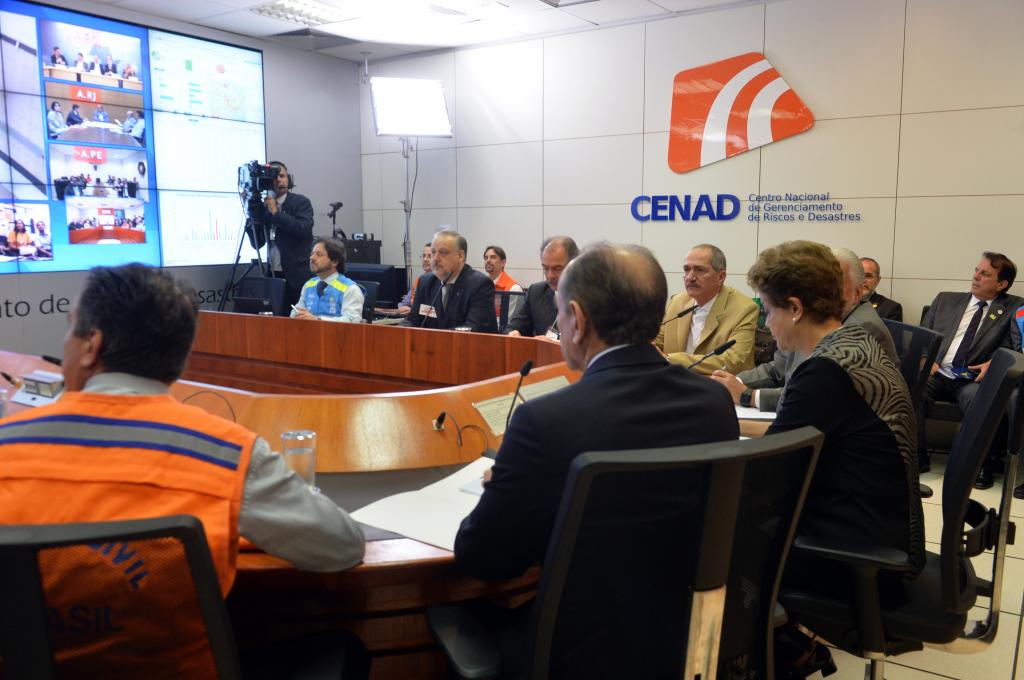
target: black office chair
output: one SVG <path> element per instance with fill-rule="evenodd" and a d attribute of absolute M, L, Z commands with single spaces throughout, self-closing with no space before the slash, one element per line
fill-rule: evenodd
<path fill-rule="evenodd" d="M 362 313 L 363 320 L 368 323 L 372 323 L 376 306 L 379 288 L 379 283 L 374 281 L 354 281 L 362 289 L 364 296 L 364 301 Z"/>
<path fill-rule="evenodd" d="M 59 660 L 60 672 L 95 677 L 168 676 L 167 659 L 190 642 L 196 651 L 192 668 L 225 679 L 241 677 L 232 634 L 201 522 L 190 515 L 128 521 L 55 525 L 20 525 L 0 527 L 0 598 L 7 613 L 0 620 L 0 651 L 7 677 L 45 679 L 55 677 Z M 199 641 L 183 635 L 182 622 L 195 627 Z M 66 589 L 56 573 L 66 574 L 76 582 Z M 147 589 L 157 597 L 146 597 Z"/>
<path fill-rule="evenodd" d="M 270 313 L 276 316 L 288 316 L 290 309 L 285 299 L 285 280 L 280 278 L 257 276 L 245 276 L 236 285 L 233 301 L 233 310 L 237 313 L 247 313 L 251 314 Z"/>
<path fill-rule="evenodd" d="M 924 418 L 923 399 L 923 392 L 942 341 L 942 335 L 929 329 L 887 319 L 882 319 L 892 338 L 900 361 L 899 369 L 908 387 L 916 419 Z M 923 499 L 933 497 L 933 490 L 923 483 L 920 487 Z"/>
<path fill-rule="evenodd" d="M 889 594 L 885 603 L 880 600 L 878 577 L 883 573 L 900 575 L 911 570 L 907 554 L 890 548 L 845 544 L 840 536 L 828 542 L 799 537 L 794 543 L 793 551 L 846 564 L 855 586 L 847 596 L 828 596 L 795 586 L 785 586 L 779 598 L 788 612 L 800 623 L 846 651 L 868 659 L 870 680 L 883 679 L 885 657 L 922 649 L 926 644 L 960 654 L 981 651 L 991 645 L 996 635 L 1000 608 L 1005 545 L 1013 543 L 1014 528 L 1009 513 L 1022 438 L 1022 412 L 1019 393 L 1012 413 L 1004 487 L 999 511 L 987 509 L 969 496 L 1010 398 L 1024 374 L 1024 356 L 1006 349 L 996 351 L 987 374 L 971 404 L 953 445 L 945 473 L 942 498 L 943 527 L 939 554 L 927 553 L 927 564 L 915 580 L 899 583 L 900 592 Z M 977 576 L 969 559 L 989 549 L 994 549 L 991 581 Z M 990 599 L 986 621 L 966 620 L 979 595 Z"/>
<path fill-rule="evenodd" d="M 763 677 L 772 666 L 772 619 L 781 570 L 824 437 L 812 427 L 759 439 L 663 449 L 581 454 L 573 461 L 545 559 L 533 615 L 527 659 L 529 678 L 656 677 Z M 429 609 L 428 622 L 455 672 L 462 678 L 494 678 L 501 672 L 502 658 L 467 607 L 447 606 Z"/>
<path fill-rule="evenodd" d="M 510 311 L 513 304 L 513 300 L 519 300 L 521 304 L 525 303 L 526 292 L 515 291 L 495 291 L 495 297 L 499 304 L 498 325 L 498 333 L 504 333 L 507 328 L 508 321 L 510 317 Z"/>

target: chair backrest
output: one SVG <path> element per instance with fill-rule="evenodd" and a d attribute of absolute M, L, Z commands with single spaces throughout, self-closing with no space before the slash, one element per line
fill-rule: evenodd
<path fill-rule="evenodd" d="M 364 320 L 368 322 L 372 322 L 374 317 L 374 311 L 377 305 L 379 283 L 374 281 L 355 281 L 364 293 L 364 301 L 362 315 Z"/>
<path fill-rule="evenodd" d="M 234 305 L 233 310 L 240 313 L 259 313 L 270 310 L 276 316 L 287 316 L 289 311 L 285 302 L 285 279 L 255 276 L 246 276 L 237 283 L 234 295 Z"/>
<path fill-rule="evenodd" d="M 508 322 L 513 299 L 525 299 L 527 293 L 519 291 L 495 291 L 495 296 L 499 304 L 498 325 L 499 332 L 504 332 Z"/>
<path fill-rule="evenodd" d="M 941 587 L 944 606 L 950 611 L 962 613 L 973 605 L 973 598 L 965 598 L 963 589 L 974 585 L 965 582 L 962 561 L 965 555 L 964 531 L 973 484 L 979 473 L 999 423 L 1006 413 L 1012 393 L 1024 374 L 1024 355 L 1001 347 L 994 354 L 988 370 L 968 408 L 952 446 L 945 470 L 942 497 L 943 524 L 940 549 Z M 1020 440 L 1019 425 L 1012 434 Z"/>
<path fill-rule="evenodd" d="M 201 523 L 190 515 L 140 520 L 56 525 L 16 525 L 0 527 L 0 599 L 6 612 L 0 619 L 0 653 L 8 678 L 92 677 L 240 677 L 233 639 L 219 585 Z"/>
<path fill-rule="evenodd" d="M 711 677 L 716 671 L 722 614 L 743 610 L 743 620 L 755 609 L 764 620 L 743 623 L 728 635 L 726 664 L 735 664 L 739 646 L 765 647 L 781 566 L 818 454 L 823 435 L 811 427 L 763 439 L 661 449 L 581 454 L 572 463 L 545 560 L 535 607 L 530 678 L 642 677 Z M 759 558 L 765 563 L 730 571 L 730 557 L 738 540 L 746 540 L 758 532 L 768 537 L 760 540 L 772 557 Z M 779 494 L 789 494 L 768 502 L 774 490 L 766 489 L 748 504 L 742 494 L 758 485 L 747 473 L 779 481 Z M 748 523 L 757 512 L 760 528 L 737 527 L 737 517 Z M 732 572 L 741 580 L 724 588 Z M 766 639 L 749 640 L 750 629 Z"/>
<path fill-rule="evenodd" d="M 935 331 L 922 327 L 887 319 L 882 320 L 892 337 L 900 362 L 899 369 L 907 385 L 915 410 L 920 405 L 924 387 L 930 375 L 931 367 L 935 360 L 943 336 Z"/>

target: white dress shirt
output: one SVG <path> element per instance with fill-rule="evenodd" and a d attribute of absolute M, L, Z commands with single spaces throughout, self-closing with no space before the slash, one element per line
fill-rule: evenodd
<path fill-rule="evenodd" d="M 686 352 L 692 354 L 699 343 L 708 317 L 718 295 L 716 295 L 703 305 L 696 308 L 692 313 L 691 327 L 686 346 Z"/>
<path fill-rule="evenodd" d="M 977 306 L 979 302 L 983 303 L 987 309 L 992 301 L 983 301 L 972 295 L 972 297 L 964 312 L 952 341 L 945 355 L 941 360 L 939 373 L 950 379 L 956 378 L 951 369 L 953 360 L 962 341 L 972 318 L 977 312 Z M 982 320 L 985 318 L 983 313 Z M 981 323 L 979 322 L 979 330 Z"/>

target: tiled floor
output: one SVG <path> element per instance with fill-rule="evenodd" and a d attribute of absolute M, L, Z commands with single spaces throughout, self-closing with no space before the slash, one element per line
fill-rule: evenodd
<path fill-rule="evenodd" d="M 1010 509 L 1019 529 L 1017 544 L 1007 549 L 1001 615 L 996 642 L 983 653 L 964 655 L 929 649 L 890 658 L 886 663 L 886 680 L 932 680 L 953 678 L 959 680 L 1024 680 L 1024 661 L 1021 616 L 1024 599 L 1024 501 L 1016 501 Z M 932 498 L 924 500 L 927 549 L 938 553 L 942 523 L 940 502 L 944 456 L 936 456 L 933 460 L 933 470 L 922 476 L 922 482 L 932 487 L 936 493 Z M 861 660 L 834 649 L 833 654 L 839 669 L 829 680 L 863 680 L 865 663 Z M 998 508 L 1002 480 L 998 477 L 996 486 L 988 490 L 974 492 L 974 497 L 989 507 Z M 991 556 L 986 554 L 973 559 L 976 570 L 987 575 L 991 573 Z"/>

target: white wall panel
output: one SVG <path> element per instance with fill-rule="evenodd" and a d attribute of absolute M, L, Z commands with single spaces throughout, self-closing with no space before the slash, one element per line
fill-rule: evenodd
<path fill-rule="evenodd" d="M 382 156 L 378 154 L 361 156 L 362 179 L 362 197 L 364 210 L 378 210 L 382 208 L 382 169 L 381 164 Z"/>
<path fill-rule="evenodd" d="M 416 178 L 415 191 L 413 197 L 413 209 L 426 208 L 452 208 L 456 206 L 455 187 L 456 170 L 455 165 L 456 153 L 455 149 L 432 149 L 420 151 L 418 161 L 419 166 L 417 175 L 415 155 L 411 156 L 409 160 L 408 179 L 411 186 L 414 177 Z M 406 159 L 399 153 L 380 154 L 382 167 L 381 182 L 383 209 L 400 209 L 406 190 Z"/>
<path fill-rule="evenodd" d="M 543 178 L 542 142 L 529 143 L 466 147 L 458 148 L 458 182 L 457 186 L 459 205 L 465 207 L 542 205 Z"/>
<path fill-rule="evenodd" d="M 904 313 L 904 322 L 917 325 L 921 318 L 923 307 L 931 304 L 935 297 L 940 292 L 950 291 L 957 292 L 970 292 L 970 278 L 961 280 L 957 279 L 892 279 L 892 298 L 902 304 Z"/>
<path fill-rule="evenodd" d="M 790 0 L 766 3 L 765 54 L 818 119 L 898 113 L 900 109 L 901 61 L 903 44 L 904 2 L 897 0 Z"/>
<path fill-rule="evenodd" d="M 572 237 L 581 248 L 590 243 L 603 240 L 619 243 L 631 243 L 638 244 L 642 242 L 642 229 L 640 223 L 632 219 L 628 203 L 618 205 L 592 205 L 548 206 L 544 207 L 544 238 L 563 234 Z"/>
<path fill-rule="evenodd" d="M 811 131 L 762 147 L 761 193 L 831 192 L 834 197 L 879 197 L 895 195 L 897 150 L 899 146 L 899 116 L 873 117 L 818 121 Z"/>
<path fill-rule="evenodd" d="M 762 52 L 764 6 L 748 6 L 733 9 L 686 16 L 648 23 L 647 29 L 644 72 L 646 85 L 644 119 L 644 132 L 665 131 L 669 130 L 673 83 L 675 76 L 680 71 L 750 52 Z"/>
<path fill-rule="evenodd" d="M 732 193 L 744 199 L 751 193 L 758 193 L 762 150 L 758 149 L 681 174 L 674 172 L 667 164 L 668 132 L 644 134 L 643 193 L 649 195 L 719 193 Z"/>
<path fill-rule="evenodd" d="M 904 75 L 903 112 L 951 110 L 1024 104 L 1024 39 L 1024 3 L 1017 0 L 909 0 L 907 9 L 906 56 Z"/>
<path fill-rule="evenodd" d="M 456 52 L 456 127 L 459 146 L 535 141 L 543 139 L 543 41 L 534 40 L 472 50 Z"/>
<path fill-rule="evenodd" d="M 1019 228 L 1021 216 L 1024 212 L 1024 195 L 1009 196 L 979 196 L 912 198 L 899 198 L 895 228 L 895 255 L 894 278 L 957 278 L 970 279 L 982 251 L 991 250 L 1005 253 L 1021 268 L 1024 264 L 1024 231 Z"/>
<path fill-rule="evenodd" d="M 1005 108 L 907 115 L 903 116 L 900 147 L 899 196 L 933 196 L 1022 193 L 1024 186 L 1024 107 Z"/>
<path fill-rule="evenodd" d="M 612 204 L 629 203 L 640 191 L 642 183 L 642 135 L 624 135 L 611 137 L 550 141 L 544 142 L 544 199 L 546 205 L 587 204 Z"/>
<path fill-rule="evenodd" d="M 741 201 L 740 217 L 730 222 L 715 222 L 704 219 L 695 222 L 673 221 L 644 222 L 642 228 L 643 245 L 652 250 L 665 270 L 669 272 L 681 272 L 686 253 L 694 246 L 703 243 L 709 243 L 717 246 L 726 254 L 728 272 L 745 273 L 754 262 L 757 251 L 757 223 L 746 221 L 747 201 Z M 682 286 L 677 280 L 675 286 Z"/>
<path fill-rule="evenodd" d="M 643 125 L 643 107 L 644 23 L 544 39 L 544 139 L 558 139 L 641 132 Z"/>
<path fill-rule="evenodd" d="M 542 226 L 543 212 L 540 206 L 528 207 L 470 208 L 460 208 L 458 212 L 459 222 L 464 233 L 473 235 L 468 240 L 469 250 L 466 261 L 477 269 L 482 271 L 484 248 L 489 245 L 497 245 L 506 250 L 509 265 L 535 266 L 538 259 L 537 249 L 542 240 Z"/>
<path fill-rule="evenodd" d="M 851 249 L 860 256 L 870 256 L 877 260 L 885 271 L 891 271 L 895 198 L 862 198 L 843 200 L 844 213 L 861 213 L 862 219 L 857 222 L 799 222 L 760 222 L 758 248 L 762 249 L 786 241 L 799 239 L 816 241 L 832 247 L 843 247 Z"/>

